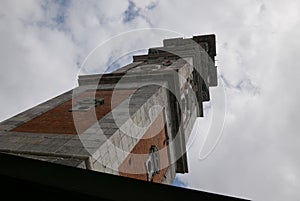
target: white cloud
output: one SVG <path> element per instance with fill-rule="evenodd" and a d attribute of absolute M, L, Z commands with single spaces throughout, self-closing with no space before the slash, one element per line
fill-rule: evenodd
<path fill-rule="evenodd" d="M 4 107 L 1 111 L 0 119 L 3 120 L 9 117 L 63 92 L 70 89 L 76 85 L 77 73 L 80 66 L 89 52 L 102 42 L 121 32 L 128 31 L 136 27 L 149 27 L 148 23 L 140 17 L 133 18 L 132 23 L 124 24 L 123 22 L 124 14 L 130 3 L 126 1 L 120 1 L 116 7 L 114 2 L 106 1 L 44 1 L 28 1 L 24 2 L 12 1 L 3 1 L 0 10 L 0 21 L 1 41 L 0 58 L 2 63 L 1 68 L 1 84 L 0 93 L 5 95 L 0 97 L 0 102 Z M 110 55 L 107 55 L 104 59 L 108 59 Z M 141 11 L 147 9 L 141 7 Z M 147 6 L 148 4 L 139 6 Z"/>
<path fill-rule="evenodd" d="M 1 119 L 17 113 L 40 102 L 45 100 L 74 86 L 74 76 L 76 75 L 75 62 L 76 48 L 65 33 L 53 28 L 46 26 L 41 26 L 35 22 L 40 22 L 42 15 L 42 10 L 37 1 L 28 1 L 24 6 L 11 1 L 4 1 L 3 3 L 8 5 L 0 10 L 1 16 L 0 20 L 1 26 L 1 39 L 2 48 L 0 49 L 1 65 L 1 94 L 6 94 L 1 96 L 0 101 L 3 108 L 1 111 Z"/>
<path fill-rule="evenodd" d="M 299 15 L 297 11 L 299 3 L 294 0 L 291 4 L 281 1 L 277 1 L 278 4 L 268 1 L 221 1 L 200 4 L 194 1 L 169 3 L 164 1 L 164 3 L 160 2 L 158 9 L 160 13 L 155 15 L 156 21 L 159 26 L 181 31 L 188 36 L 192 35 L 196 32 L 203 33 L 211 32 L 217 34 L 218 55 L 217 60 L 220 72 L 227 82 L 226 94 L 227 98 L 227 113 L 223 135 L 219 144 L 210 157 L 203 161 L 199 160 L 198 143 L 194 143 L 189 152 L 190 174 L 177 176 L 190 188 L 202 189 L 229 194 L 245 196 L 255 200 L 295 200 L 299 195 L 297 191 L 299 187 L 295 181 L 299 180 L 299 163 L 298 156 L 299 138 L 296 133 L 299 127 L 295 122 L 299 121 L 299 87 L 297 83 L 299 75 L 297 56 L 300 47 L 296 35 L 299 35 Z M 200 125 L 207 124 L 206 120 L 201 120 Z M 287 170 L 291 169 L 291 173 Z"/>

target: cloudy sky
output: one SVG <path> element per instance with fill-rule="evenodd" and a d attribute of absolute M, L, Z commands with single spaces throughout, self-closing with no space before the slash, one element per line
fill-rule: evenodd
<path fill-rule="evenodd" d="M 206 104 L 206 115 L 204 119 L 198 119 L 192 134 L 193 138 L 188 144 L 189 149 L 188 153 L 190 173 L 176 176 L 176 184 L 184 187 L 250 198 L 254 200 L 297 200 L 300 196 L 300 136 L 297 132 L 300 128 L 300 101 L 299 96 L 300 86 L 297 82 L 300 77 L 299 61 L 300 43 L 299 37 L 300 33 L 300 0 L 225 0 L 219 1 L 187 0 L 183 1 L 169 0 L 96 1 L 42 0 L 1 0 L 0 7 L 0 87 L 1 121 L 70 89 L 77 85 L 77 75 L 86 58 L 95 48 L 121 34 L 147 29 L 155 28 L 162 31 L 159 37 L 152 40 L 144 36 L 144 46 L 134 40 L 120 40 L 105 47 L 111 52 L 101 57 L 102 67 L 117 57 L 124 56 L 124 52 L 136 51 L 145 48 L 149 45 L 158 46 L 157 41 L 177 34 L 186 37 L 202 34 L 213 33 L 217 35 L 217 62 L 221 83 L 224 88 L 226 100 L 226 113 L 220 140 L 208 157 L 201 157 L 201 136 L 215 126 L 212 116 L 214 103 Z M 123 59 L 124 65 L 129 59 Z M 217 93 L 216 88 L 211 93 Z"/>

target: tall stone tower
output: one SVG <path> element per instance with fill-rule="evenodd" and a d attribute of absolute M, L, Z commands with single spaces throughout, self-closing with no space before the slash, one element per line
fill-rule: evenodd
<path fill-rule="evenodd" d="M 167 39 L 163 41 L 163 47 L 150 48 L 147 55 L 133 56 L 133 62 L 111 73 L 79 76 L 79 86 L 46 102 L 36 106 L 5 121 L 0 124 L 0 152 L 81 168 L 124 176 L 154 182 L 172 184 L 176 173 L 188 173 L 186 149 L 186 144 L 196 118 L 203 116 L 202 102 L 210 100 L 209 87 L 217 85 L 217 73 L 214 60 L 216 52 L 214 35 L 204 35 L 186 39 L 181 38 Z"/>

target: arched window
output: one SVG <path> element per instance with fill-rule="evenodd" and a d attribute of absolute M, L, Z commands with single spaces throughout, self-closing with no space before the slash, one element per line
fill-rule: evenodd
<path fill-rule="evenodd" d="M 150 181 L 152 180 L 152 177 L 160 172 L 160 160 L 159 151 L 156 145 L 152 145 L 149 151 L 149 154 L 148 159 L 147 159 L 145 164 L 147 173 L 147 180 Z"/>

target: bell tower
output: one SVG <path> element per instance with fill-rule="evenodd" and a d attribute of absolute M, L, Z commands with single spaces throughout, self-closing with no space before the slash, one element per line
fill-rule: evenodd
<path fill-rule="evenodd" d="M 72 90 L 58 96 L 0 123 L 0 152 L 81 168 L 143 180 L 151 182 L 172 184 L 176 173 L 188 173 L 186 149 L 186 144 L 195 121 L 197 117 L 203 117 L 203 111 L 202 102 L 210 100 L 209 87 L 217 86 L 217 72 L 214 60 L 216 54 L 215 35 L 203 35 L 185 39 L 181 38 L 164 39 L 162 47 L 154 47 L 149 49 L 147 55 L 133 56 L 133 62 L 113 72 L 104 74 L 83 75 L 78 78 L 79 85 Z"/>

